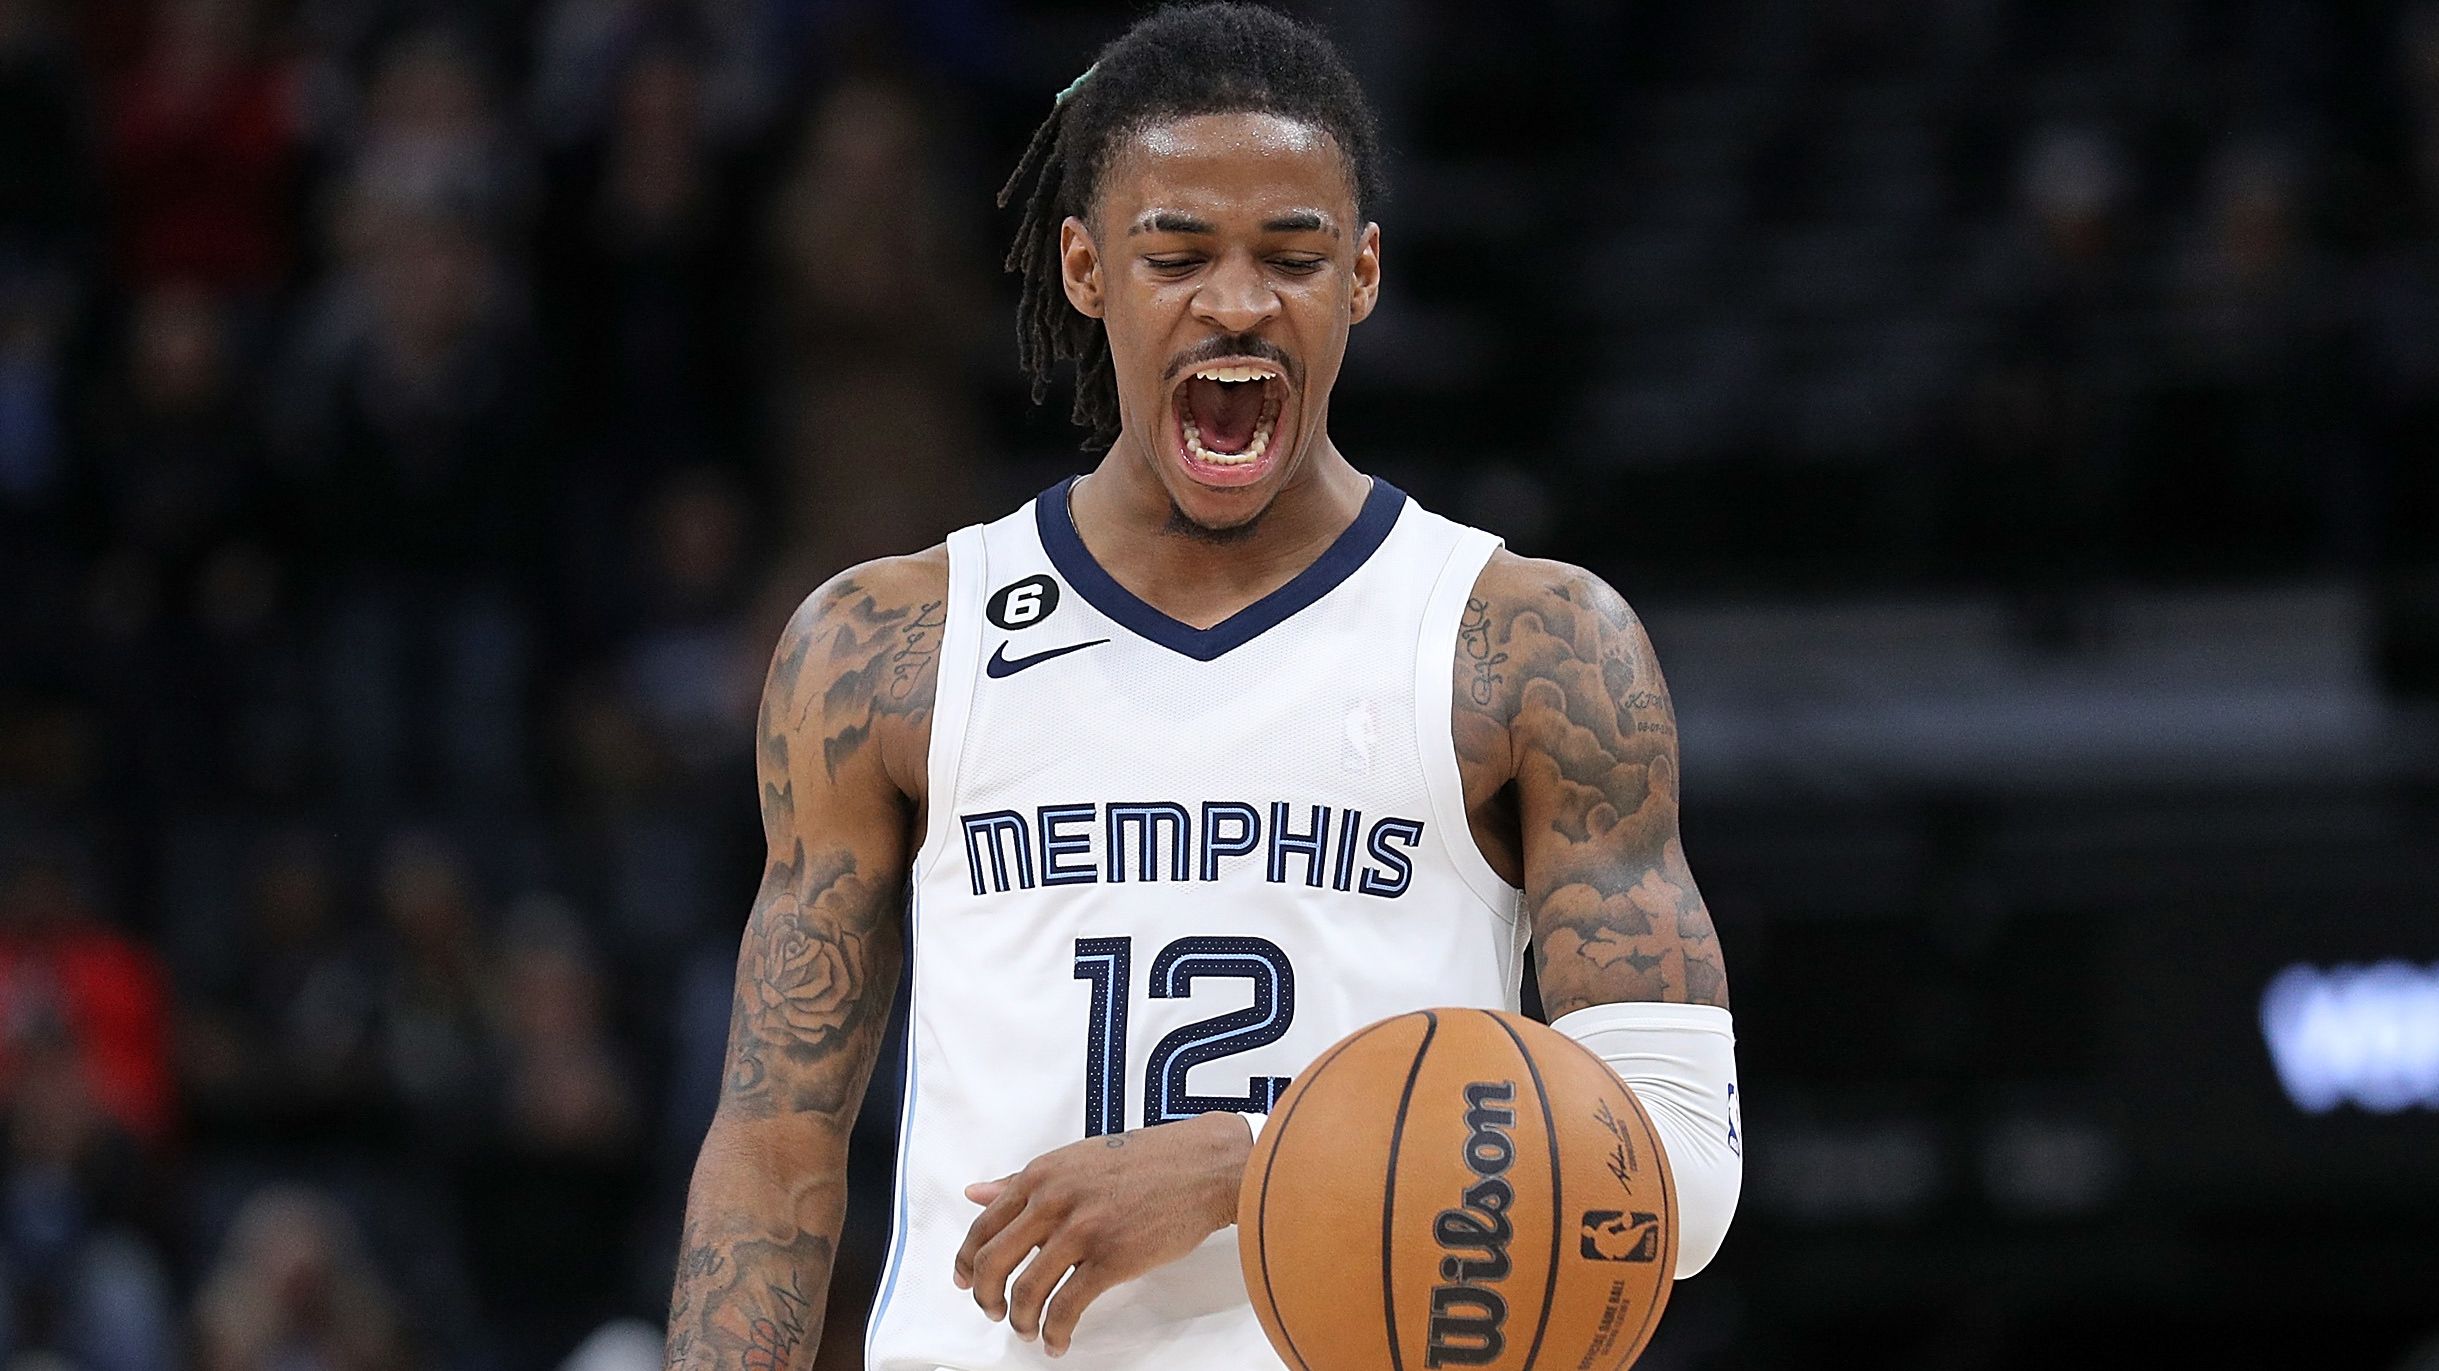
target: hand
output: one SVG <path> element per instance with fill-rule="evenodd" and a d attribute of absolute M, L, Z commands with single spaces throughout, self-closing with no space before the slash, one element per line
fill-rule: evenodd
<path fill-rule="evenodd" d="M 1212 1233 L 1234 1221 L 1238 1191 L 1252 1139 L 1244 1119 L 1220 1112 L 1125 1133 L 1089 1138 L 1046 1153 L 1012 1176 L 967 1186 L 965 1197 L 983 1206 L 955 1259 L 954 1279 L 994 1321 L 1005 1318 L 1021 1340 L 1040 1336 L 1049 1355 L 1063 1355 L 1081 1312 L 1106 1289 L 1187 1255 Z M 1010 1286 L 1009 1276 L 1035 1250 L 1039 1252 Z"/>

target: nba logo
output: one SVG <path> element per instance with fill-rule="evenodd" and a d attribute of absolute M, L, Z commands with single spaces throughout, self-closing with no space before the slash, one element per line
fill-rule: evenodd
<path fill-rule="evenodd" d="M 1580 1240 L 1581 1253 L 1586 1258 L 1606 1261 L 1647 1263 L 1657 1260 L 1660 1248 L 1657 1214 L 1648 1212 L 1588 1211 L 1583 1215 Z"/>
<path fill-rule="evenodd" d="M 1359 702 L 1347 710 L 1343 726 L 1342 767 L 1350 773 L 1364 773 L 1370 770 L 1379 738 L 1379 727 L 1374 709 L 1369 702 Z"/>

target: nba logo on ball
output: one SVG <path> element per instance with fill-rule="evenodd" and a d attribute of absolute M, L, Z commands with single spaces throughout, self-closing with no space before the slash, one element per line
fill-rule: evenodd
<path fill-rule="evenodd" d="M 1321 1053 L 1279 1100 L 1255 1145 L 1239 1199 L 1240 1255 L 1251 1303 L 1280 1358 L 1295 1371 L 1436 1371 L 1621 1371 L 1642 1352 L 1668 1299 L 1676 1260 L 1676 1202 L 1665 1156 L 1639 1103 L 1604 1062 L 1566 1036 L 1515 1014 L 1459 1008 L 1417 1011 L 1367 1026 Z"/>
<path fill-rule="evenodd" d="M 1651 1262 L 1657 1259 L 1660 1248 L 1660 1223 L 1658 1215 L 1640 1211 L 1628 1213 L 1611 1210 L 1594 1210 L 1583 1214 L 1580 1237 L 1581 1253 L 1585 1258 L 1622 1262 Z"/>

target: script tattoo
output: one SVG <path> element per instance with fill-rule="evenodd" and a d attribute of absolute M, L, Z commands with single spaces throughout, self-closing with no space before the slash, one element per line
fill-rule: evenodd
<path fill-rule="evenodd" d="M 824 767 L 831 780 L 869 742 L 882 719 L 896 715 L 917 723 L 928 717 L 936 694 L 938 655 L 945 623 L 944 599 L 910 604 L 883 604 L 852 578 L 807 606 L 817 621 L 801 629 L 809 637 L 818 632 L 826 638 L 822 653 L 831 673 L 818 697 L 807 691 L 799 701 L 790 678 L 788 698 L 795 702 L 790 724 L 801 729 L 816 712 L 820 715 Z M 782 664 L 790 650 L 783 645 Z"/>
<path fill-rule="evenodd" d="M 1711 917 L 1687 866 L 1679 839 L 1676 722 L 1671 701 L 1641 625 L 1615 591 L 1578 568 L 1501 556 L 1486 569 L 1459 630 L 1455 734 L 1469 798 L 1512 787 L 1527 916 L 1534 931 L 1540 989 L 1550 1018 L 1599 1002 L 1663 1000 L 1725 1005 L 1728 991 Z"/>
<path fill-rule="evenodd" d="M 899 629 L 899 646 L 891 655 L 888 697 L 892 704 L 902 707 L 919 693 L 923 695 L 926 709 L 936 688 L 936 666 L 945 620 L 945 602 L 935 601 L 922 606 L 914 622 Z"/>
<path fill-rule="evenodd" d="M 699 1221 L 688 1224 L 681 1246 L 665 1364 L 674 1371 L 702 1368 L 743 1368 L 747 1371 L 784 1371 L 799 1364 L 799 1352 L 809 1356 L 820 1326 L 815 1303 L 806 1292 L 805 1273 L 828 1271 L 834 1253 L 830 1239 L 798 1231 L 791 1240 L 777 1241 L 738 1221 L 713 1226 Z"/>
<path fill-rule="evenodd" d="M 1459 628 L 1460 649 L 1471 666 L 1468 693 L 1474 705 L 1487 708 L 1495 703 L 1498 684 L 1503 679 L 1496 669 L 1507 661 L 1506 654 L 1496 652 L 1492 642 L 1487 603 L 1479 598 L 1469 598 Z"/>

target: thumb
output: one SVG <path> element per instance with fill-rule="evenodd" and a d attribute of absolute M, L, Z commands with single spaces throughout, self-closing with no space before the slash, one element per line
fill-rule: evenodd
<path fill-rule="evenodd" d="M 963 1191 L 965 1198 L 976 1204 L 988 1205 L 997 1199 L 1007 1188 L 1014 1175 L 970 1184 Z"/>

